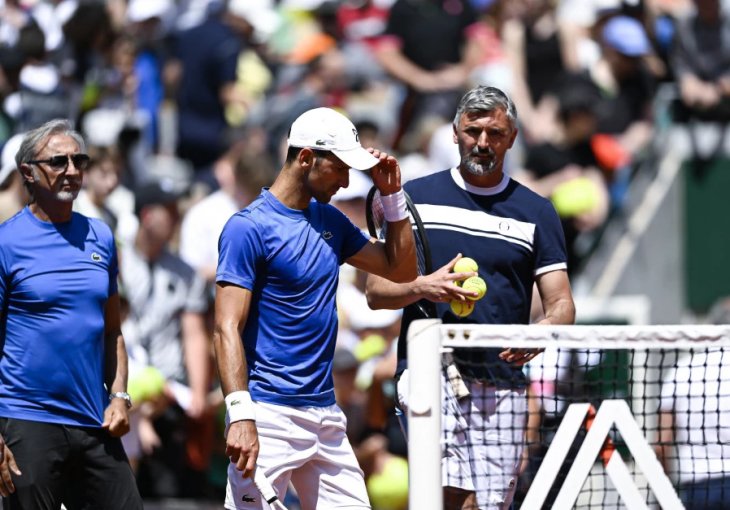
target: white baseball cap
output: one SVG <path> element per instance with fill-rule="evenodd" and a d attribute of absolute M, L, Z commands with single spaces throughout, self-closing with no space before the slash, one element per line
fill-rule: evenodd
<path fill-rule="evenodd" d="M 332 152 L 344 163 L 357 170 L 367 170 L 377 165 L 380 161 L 361 146 L 357 130 L 351 121 L 346 117 L 333 109 L 323 107 L 310 110 L 299 116 L 292 124 L 289 135 L 288 142 L 289 147 L 308 148 Z"/>
<path fill-rule="evenodd" d="M 24 137 L 24 133 L 14 135 L 9 139 L 7 140 L 2 149 L 0 173 L 0 185 L 4 184 L 8 178 L 16 168 L 16 163 L 15 158 Z"/>

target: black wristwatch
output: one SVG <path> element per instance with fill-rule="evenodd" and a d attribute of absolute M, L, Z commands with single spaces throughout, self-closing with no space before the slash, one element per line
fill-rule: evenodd
<path fill-rule="evenodd" d="M 116 393 L 112 393 L 108 396 L 110 401 L 115 398 L 120 398 L 125 400 L 127 408 L 131 408 L 132 406 L 132 401 L 130 395 L 126 392 L 114 392 Z"/>

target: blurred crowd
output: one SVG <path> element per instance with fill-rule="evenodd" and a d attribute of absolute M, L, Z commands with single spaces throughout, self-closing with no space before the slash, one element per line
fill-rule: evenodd
<path fill-rule="evenodd" d="M 319 105 L 342 109 L 358 127 L 361 143 L 398 154 L 404 181 L 451 167 L 460 161 L 451 126 L 457 102 L 464 91 L 477 83 L 497 86 L 512 96 L 518 108 L 520 136 L 507 161 L 507 173 L 552 200 L 563 221 L 573 275 L 579 270 L 611 216 L 620 211 L 636 170 L 653 153 L 657 87 L 667 84 L 674 93 L 668 112 L 676 123 L 713 122 L 725 127 L 730 119 L 730 11 L 722 0 L 0 0 L 0 141 L 3 145 L 0 173 L 0 222 L 17 212 L 28 200 L 13 161 L 22 133 L 52 118 L 70 118 L 86 137 L 91 163 L 75 207 L 83 214 L 103 219 L 114 229 L 119 247 L 121 290 L 125 306 L 124 332 L 131 360 L 130 391 L 135 401 L 134 430 L 124 441 L 146 498 L 187 497 L 220 499 L 226 474 L 222 437 L 222 398 L 212 366 L 210 339 L 218 236 L 226 220 L 272 182 L 283 159 L 288 127 L 302 112 Z M 334 364 L 338 402 L 349 417 L 348 432 L 366 476 L 375 509 L 404 508 L 407 486 L 404 440 L 392 417 L 394 341 L 399 329 L 400 313 L 369 310 L 364 294 L 364 275 L 345 265 L 342 270 L 339 294 L 340 332 Z M 332 201 L 365 230 L 364 203 L 371 182 L 363 173 L 351 171 L 350 183 Z M 698 175 L 719 149 L 697 156 Z"/>

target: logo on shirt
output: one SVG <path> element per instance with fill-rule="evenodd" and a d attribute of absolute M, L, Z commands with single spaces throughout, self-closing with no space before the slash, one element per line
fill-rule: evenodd
<path fill-rule="evenodd" d="M 243 503 L 251 503 L 255 502 L 255 498 L 250 497 L 248 494 L 244 494 L 241 499 Z"/>
<path fill-rule="evenodd" d="M 102 261 L 102 256 L 95 252 L 94 251 L 91 255 L 91 259 L 96 262 L 98 262 Z"/>
<path fill-rule="evenodd" d="M 332 239 L 333 235 L 330 231 L 323 231 L 322 236 L 325 240 L 328 240 Z"/>

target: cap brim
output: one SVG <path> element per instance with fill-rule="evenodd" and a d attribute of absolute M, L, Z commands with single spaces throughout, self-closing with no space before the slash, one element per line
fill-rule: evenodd
<path fill-rule="evenodd" d="M 375 166 L 379 163 L 379 160 L 362 147 L 357 147 L 349 150 L 332 150 L 331 152 L 337 156 L 344 163 L 357 170 L 367 170 Z"/>

